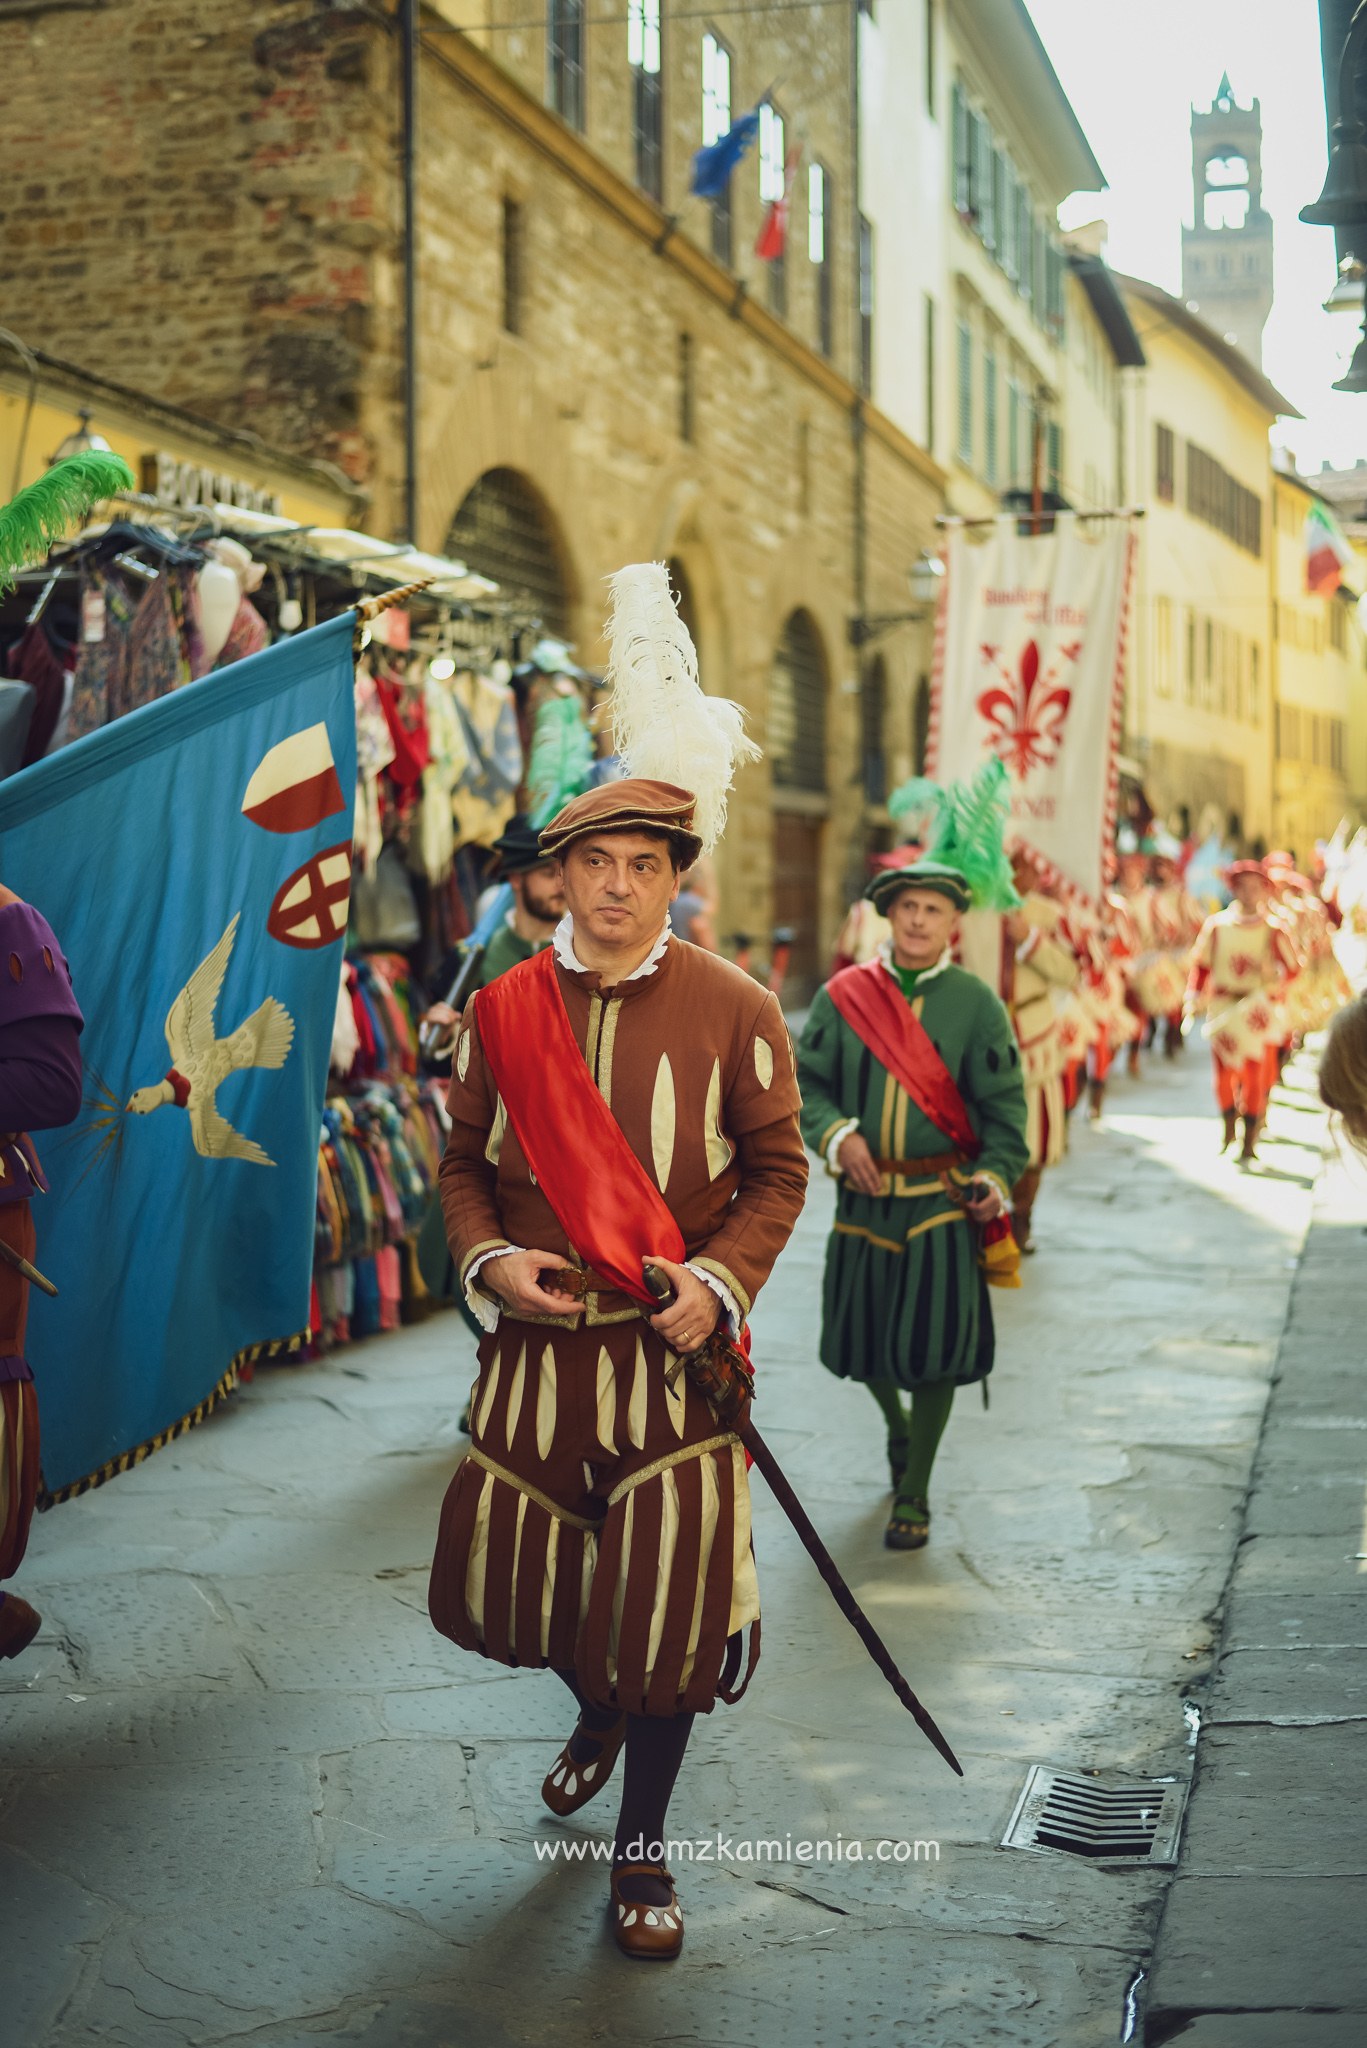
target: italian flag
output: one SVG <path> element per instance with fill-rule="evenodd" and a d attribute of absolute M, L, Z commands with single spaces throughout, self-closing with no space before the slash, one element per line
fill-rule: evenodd
<path fill-rule="evenodd" d="M 1307 593 L 1313 595 L 1333 595 L 1342 579 L 1342 570 L 1354 559 L 1352 550 L 1329 510 L 1318 502 L 1313 502 L 1307 515 L 1305 530 L 1306 563 L 1305 568 L 1305 585 Z"/>

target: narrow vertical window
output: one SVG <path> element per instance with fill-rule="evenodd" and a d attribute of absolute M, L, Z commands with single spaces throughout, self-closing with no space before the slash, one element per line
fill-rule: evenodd
<path fill-rule="evenodd" d="M 972 352 L 972 335 L 968 320 L 960 318 L 957 328 L 958 372 L 958 410 L 957 453 L 960 460 L 966 464 L 971 464 L 973 455 Z"/>
<path fill-rule="evenodd" d="M 710 146 L 727 133 L 732 124 L 731 99 L 731 54 L 726 45 L 709 30 L 702 38 L 702 140 L 704 148 Z M 712 252 L 715 259 L 729 268 L 733 258 L 732 212 L 730 188 L 712 202 Z"/>
<path fill-rule="evenodd" d="M 815 272 L 818 347 L 823 355 L 830 357 L 833 345 L 833 288 L 832 237 L 833 215 L 831 180 L 824 166 L 815 161 L 808 169 L 808 255 Z"/>
<path fill-rule="evenodd" d="M 872 391 L 874 300 L 874 233 L 871 221 L 860 213 L 858 225 L 859 283 L 859 312 L 860 388 L 866 394 Z"/>
<path fill-rule="evenodd" d="M 769 101 L 760 106 L 759 147 L 759 194 L 762 207 L 782 203 L 785 191 L 785 125 L 783 116 Z M 786 316 L 787 306 L 786 251 L 767 262 L 769 309 L 781 317 Z"/>
<path fill-rule="evenodd" d="M 680 440 L 691 445 L 695 438 L 695 379 L 693 338 L 689 332 L 681 331 L 678 338 L 678 423 Z"/>
<path fill-rule="evenodd" d="M 1062 430 L 1058 421 L 1050 420 L 1047 427 L 1046 443 L 1049 486 L 1056 496 L 1062 496 L 1062 469 L 1063 463 Z"/>
<path fill-rule="evenodd" d="M 502 205 L 502 325 L 507 332 L 518 335 L 522 332 L 523 306 L 523 209 L 518 201 L 505 196 Z"/>
<path fill-rule="evenodd" d="M 927 293 L 924 304 L 925 384 L 924 398 L 925 410 L 925 429 L 924 444 L 927 452 L 933 455 L 936 441 L 937 381 L 936 310 L 934 298 Z"/>
<path fill-rule="evenodd" d="M 998 374 L 997 359 L 994 349 L 990 346 L 985 350 L 983 359 L 984 433 L 984 479 L 995 486 L 998 481 L 998 425 L 997 420 Z"/>
<path fill-rule="evenodd" d="M 1007 381 L 1006 470 L 1006 481 L 1008 488 L 1015 488 L 1019 482 L 1021 473 L 1020 458 L 1020 423 L 1021 419 L 1020 388 L 1017 378 L 1012 374 Z"/>
<path fill-rule="evenodd" d="M 636 180 L 641 189 L 658 202 L 662 197 L 663 181 L 661 43 L 661 0 L 628 0 L 628 59 L 633 81 L 633 132 Z"/>
<path fill-rule="evenodd" d="M 547 24 L 549 95 L 552 107 L 569 125 L 582 131 L 585 124 L 585 70 L 584 0 L 549 0 Z"/>
<path fill-rule="evenodd" d="M 937 118 L 936 84 L 937 80 L 938 11 L 938 0 L 925 0 L 924 43 L 924 95 L 926 111 L 932 119 Z"/>

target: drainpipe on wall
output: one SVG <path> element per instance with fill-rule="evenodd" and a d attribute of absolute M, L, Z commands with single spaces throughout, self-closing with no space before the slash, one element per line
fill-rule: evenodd
<path fill-rule="evenodd" d="M 417 196 L 416 185 L 418 61 L 419 51 L 418 0 L 399 0 L 402 119 L 401 150 L 403 193 L 404 347 L 404 499 L 403 540 L 415 546 L 418 542 L 417 420 L 418 416 L 417 358 Z"/>
<path fill-rule="evenodd" d="M 868 617 L 866 431 L 862 344 L 861 177 L 860 8 L 851 6 L 851 251 L 853 374 L 855 393 L 851 415 L 852 467 L 852 552 L 853 618 L 861 621 Z M 861 828 L 858 843 L 849 849 L 849 867 L 853 893 L 858 895 L 863 879 L 863 826 L 865 801 L 862 742 L 864 656 L 861 648 L 852 650 L 856 667 L 856 727 L 855 750 Z"/>

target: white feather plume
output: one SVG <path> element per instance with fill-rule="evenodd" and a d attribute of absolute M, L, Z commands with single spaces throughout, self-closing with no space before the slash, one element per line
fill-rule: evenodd
<path fill-rule="evenodd" d="M 615 749 L 626 775 L 665 781 L 688 789 L 696 798 L 695 829 L 705 852 L 711 852 L 725 829 L 728 797 L 737 767 L 760 757 L 760 748 L 745 735 L 743 709 L 732 701 L 705 695 L 699 683 L 696 652 L 690 634 L 676 610 L 664 564 L 639 564 L 623 568 L 608 578 L 611 606 L 607 629 L 611 694 L 607 705 Z"/>

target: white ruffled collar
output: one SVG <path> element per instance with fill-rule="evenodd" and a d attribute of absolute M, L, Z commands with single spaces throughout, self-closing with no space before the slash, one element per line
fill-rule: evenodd
<path fill-rule="evenodd" d="M 569 972 L 584 974 L 589 972 L 578 958 L 574 948 L 573 918 L 567 911 L 556 928 L 551 940 L 557 961 Z M 673 936 L 671 925 L 667 922 L 648 956 L 623 980 L 632 981 L 643 978 L 654 972 Z"/>

